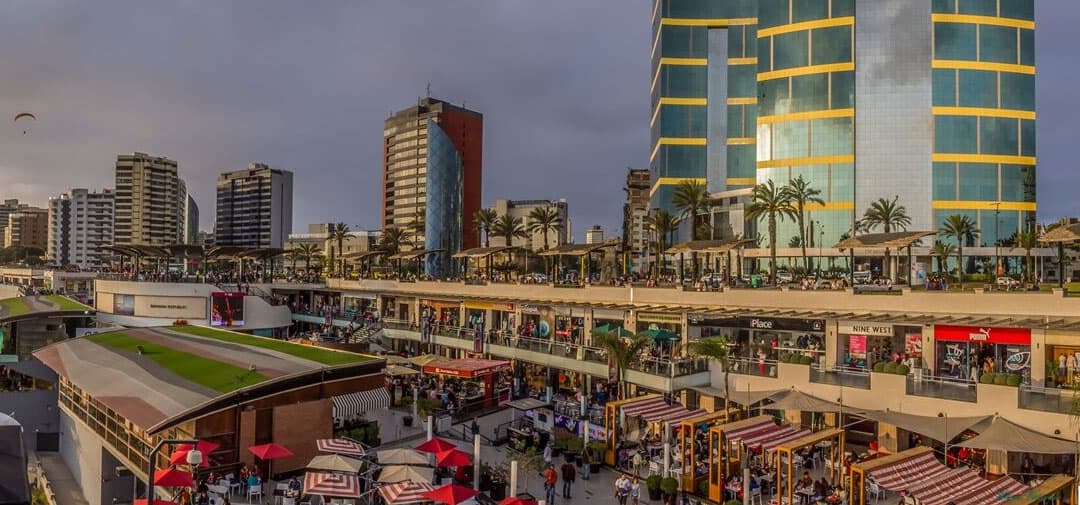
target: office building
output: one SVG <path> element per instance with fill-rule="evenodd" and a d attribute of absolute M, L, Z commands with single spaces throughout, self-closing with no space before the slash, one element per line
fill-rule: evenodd
<path fill-rule="evenodd" d="M 192 196 L 189 193 L 186 198 L 186 202 L 183 222 L 184 228 L 182 243 L 192 245 L 199 245 L 199 222 L 200 214 L 199 208 Z"/>
<path fill-rule="evenodd" d="M 649 231 L 646 222 L 648 216 L 649 204 L 650 175 L 648 169 L 628 169 L 624 189 L 626 193 L 626 202 L 623 206 L 622 241 L 622 248 L 626 256 L 624 260 L 628 262 L 627 267 L 628 271 L 642 272 L 643 261 L 647 256 L 649 240 Z"/>
<path fill-rule="evenodd" d="M 48 242 L 48 228 L 49 222 L 47 209 L 25 206 L 21 206 L 18 210 L 9 214 L 7 218 L 7 224 L 4 230 L 4 247 L 18 246 L 25 247 L 34 247 L 46 250 Z"/>
<path fill-rule="evenodd" d="M 350 230 L 342 241 L 340 251 L 337 241 L 330 238 L 330 230 L 334 223 L 317 223 L 308 225 L 307 233 L 290 233 L 284 245 L 285 250 L 295 249 L 306 244 L 318 246 L 318 256 L 329 258 L 332 250 L 336 261 L 344 254 L 347 259 L 354 258 L 359 254 L 375 250 L 379 242 L 381 231 Z M 307 266 L 305 260 L 299 260 L 299 264 Z"/>
<path fill-rule="evenodd" d="M 427 256 L 425 270 L 431 275 L 455 267 L 450 258 L 455 252 L 477 246 L 478 238 L 471 217 L 480 207 L 482 167 L 483 114 L 430 97 L 419 99 L 416 105 L 395 113 L 384 122 L 383 190 L 383 229 L 395 227 L 409 230 L 416 243 L 425 249 L 441 249 L 440 253 Z"/>
<path fill-rule="evenodd" d="M 21 208 L 29 207 L 29 205 L 24 203 L 20 203 L 18 199 L 8 199 L 0 203 L 0 236 L 2 236 L 3 232 L 7 225 L 8 220 L 7 217 L 10 213 L 15 212 Z"/>
<path fill-rule="evenodd" d="M 183 242 L 186 231 L 187 194 L 186 187 L 179 178 L 177 162 L 168 158 L 151 156 L 144 153 L 134 153 L 117 156 L 115 179 L 114 244 L 164 246 Z"/>
<path fill-rule="evenodd" d="M 911 218 L 910 230 L 937 230 L 950 214 L 968 215 L 982 232 L 968 245 L 992 250 L 994 243 L 1033 226 L 1035 218 L 1034 0 L 1008 0 L 912 2 L 905 0 L 775 0 L 752 2 L 696 2 L 656 0 L 653 15 L 651 206 L 670 208 L 675 186 L 684 179 L 707 181 L 709 192 L 727 192 L 772 180 L 779 186 L 800 175 L 819 191 L 826 204 L 809 206 L 807 218 L 823 231 L 824 244 L 836 243 L 875 200 L 896 198 Z M 783 248 L 798 231 L 790 219 L 780 223 L 777 240 Z"/>
<path fill-rule="evenodd" d="M 50 198 L 48 212 L 48 236 L 47 261 L 59 265 L 76 265 L 82 268 L 100 266 L 106 262 L 102 259 L 109 253 L 100 247 L 113 244 L 113 225 L 114 193 L 110 188 L 96 193 L 80 187 L 58 196 Z"/>
<path fill-rule="evenodd" d="M 292 229 L 292 206 L 293 172 L 272 168 L 265 164 L 251 162 L 246 169 L 223 173 L 217 177 L 217 210 L 215 226 L 215 237 L 219 244 L 257 248 L 282 248 Z"/>
<path fill-rule="evenodd" d="M 594 225 L 585 231 L 585 244 L 591 245 L 594 244 L 599 244 L 604 242 L 604 234 L 602 228 L 598 225 Z"/>
<path fill-rule="evenodd" d="M 509 215 L 513 219 L 520 218 L 528 236 L 512 239 L 512 245 L 527 248 L 536 252 L 545 248 L 545 234 L 547 247 L 551 248 L 568 243 L 571 234 L 567 199 L 551 200 L 509 200 L 501 199 L 495 201 L 493 208 L 497 216 Z M 538 208 L 555 210 L 558 217 L 558 225 L 544 232 L 539 229 L 533 229 L 534 220 L 529 216 Z M 491 241 L 492 245 L 505 245 L 505 239 L 494 234 Z"/>

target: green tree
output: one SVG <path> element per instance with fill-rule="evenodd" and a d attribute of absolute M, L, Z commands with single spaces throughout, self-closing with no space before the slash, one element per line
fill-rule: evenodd
<path fill-rule="evenodd" d="M 776 256 L 777 222 L 778 218 L 782 220 L 786 217 L 795 218 L 796 209 L 792 204 L 791 197 L 788 191 L 777 187 L 771 179 L 765 183 L 756 185 L 752 191 L 750 206 L 746 210 L 746 219 L 766 218 L 770 252 L 770 261 L 769 265 L 770 279 L 775 283 L 777 267 Z"/>
<path fill-rule="evenodd" d="M 697 240 L 701 237 L 698 234 L 698 217 L 708 209 L 708 202 L 709 196 L 705 184 L 695 179 L 681 181 L 676 188 L 672 198 L 672 202 L 675 208 L 679 210 L 681 219 L 689 222 L 691 230 L 691 240 Z"/>
<path fill-rule="evenodd" d="M 336 252 L 340 262 L 339 275 L 344 276 L 344 272 L 345 262 L 343 257 L 343 246 L 344 242 L 349 236 L 349 227 L 344 223 L 340 222 L 338 223 L 331 223 L 328 232 L 328 238 L 332 243 L 336 243 L 337 248 Z M 331 273 L 333 273 L 333 267 L 335 259 L 335 251 L 332 246 L 329 257 L 331 265 Z"/>
<path fill-rule="evenodd" d="M 946 235 L 956 238 L 957 244 L 958 274 L 958 279 L 961 289 L 963 289 L 964 266 L 963 259 L 963 248 L 965 242 L 969 242 L 974 240 L 979 231 L 976 227 L 974 222 L 969 216 L 965 215 L 954 214 L 947 217 L 942 228 Z"/>
<path fill-rule="evenodd" d="M 867 208 L 861 221 L 868 231 L 880 227 L 883 233 L 891 233 L 895 231 L 904 231 L 911 223 L 911 219 L 906 212 L 906 208 L 898 203 L 898 195 L 891 200 L 881 198 L 874 202 Z M 892 274 L 890 249 L 886 248 L 884 257 L 883 272 L 887 278 L 894 281 Z"/>
<path fill-rule="evenodd" d="M 299 251 L 300 256 L 305 262 L 306 270 L 310 272 L 311 267 L 315 260 L 321 256 L 321 250 L 317 244 L 307 243 L 303 243 L 298 246 L 296 250 Z"/>
<path fill-rule="evenodd" d="M 708 338 L 690 342 L 687 350 L 690 355 L 708 358 L 718 361 L 724 374 L 724 411 L 726 412 L 730 405 L 730 387 L 729 374 L 733 366 L 733 358 L 730 345 L 725 337 L 718 337 L 716 338 Z"/>
<path fill-rule="evenodd" d="M 930 252 L 932 256 L 936 258 L 939 272 L 947 273 L 947 261 L 952 255 L 956 253 L 956 246 L 937 240 L 932 247 Z"/>
<path fill-rule="evenodd" d="M 287 250 L 285 254 L 285 258 L 291 262 L 290 268 L 292 272 L 295 272 L 298 260 L 303 258 L 303 253 L 300 249 L 296 248 L 292 248 Z"/>
<path fill-rule="evenodd" d="M 492 231 L 494 235 L 503 239 L 506 246 L 512 246 L 514 238 L 527 238 L 527 233 L 521 217 L 512 217 L 508 214 L 498 217 L 493 224 Z"/>
<path fill-rule="evenodd" d="M 660 209 L 646 219 L 646 225 L 656 233 L 656 239 L 654 243 L 656 247 L 657 259 L 654 269 L 654 279 L 659 277 L 663 264 L 662 258 L 664 253 L 667 239 L 671 233 L 675 230 L 678 225 L 678 218 L 672 215 L 664 209 Z"/>
<path fill-rule="evenodd" d="M 630 363 L 639 357 L 653 342 L 645 335 L 628 338 L 622 338 L 615 332 L 611 333 L 593 335 L 593 345 L 605 350 L 609 357 L 609 363 L 615 367 L 618 380 L 618 391 L 620 399 L 625 398 L 626 392 L 625 370 L 629 367 Z"/>
<path fill-rule="evenodd" d="M 497 218 L 497 215 L 494 209 L 490 208 L 483 208 L 477 210 L 472 217 L 474 225 L 477 227 L 478 233 L 482 233 L 483 239 L 484 247 L 490 247 L 490 238 L 493 225 Z"/>
<path fill-rule="evenodd" d="M 811 187 L 810 182 L 805 179 L 801 175 L 789 182 L 785 189 L 788 195 L 792 205 L 795 209 L 795 218 L 798 226 L 799 232 L 798 238 L 805 272 L 809 272 L 809 265 L 806 248 L 807 243 L 805 222 L 806 206 L 813 204 L 824 206 L 824 200 L 820 197 L 821 191 L 815 188 Z"/>
<path fill-rule="evenodd" d="M 561 231 L 562 227 L 562 219 L 559 215 L 558 210 L 554 207 L 537 207 L 532 209 L 528 215 L 529 221 L 528 231 L 533 234 L 538 233 L 542 235 L 543 239 L 543 250 L 549 249 L 548 234 L 553 231 L 557 233 Z"/>
<path fill-rule="evenodd" d="M 1025 252 L 1025 256 L 1024 277 L 1027 282 L 1033 280 L 1032 271 L 1032 260 L 1031 251 L 1038 246 L 1039 235 L 1033 231 L 1027 231 L 1016 234 L 1013 246 L 1023 248 Z"/>

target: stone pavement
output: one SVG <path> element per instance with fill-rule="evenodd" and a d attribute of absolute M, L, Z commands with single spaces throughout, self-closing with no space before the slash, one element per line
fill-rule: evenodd
<path fill-rule="evenodd" d="M 57 504 L 68 505 L 88 505 L 80 487 L 58 453 L 36 453 L 36 457 L 45 476 L 49 483 L 49 487 L 55 498 Z"/>

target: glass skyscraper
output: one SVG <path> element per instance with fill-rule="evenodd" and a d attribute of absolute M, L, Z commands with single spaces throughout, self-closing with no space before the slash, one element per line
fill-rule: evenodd
<path fill-rule="evenodd" d="M 809 208 L 808 220 L 820 223 L 825 245 L 835 243 L 874 200 L 897 197 L 912 218 L 911 230 L 935 230 L 949 214 L 965 214 L 973 219 L 982 233 L 974 245 L 990 247 L 1035 223 L 1034 5 L 1031 0 L 656 0 L 653 12 L 651 206 L 670 208 L 675 185 L 688 178 L 707 182 L 710 193 L 743 188 L 771 180 L 779 186 L 800 175 L 820 191 L 825 204 Z M 797 232 L 790 219 L 779 226 L 777 244 L 783 248 Z"/>

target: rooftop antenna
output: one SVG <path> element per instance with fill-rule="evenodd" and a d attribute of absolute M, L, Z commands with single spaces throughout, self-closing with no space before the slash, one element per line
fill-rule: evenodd
<path fill-rule="evenodd" d="M 426 87 L 426 96 L 430 98 L 431 96 L 431 83 L 432 82 L 428 81 Z"/>

